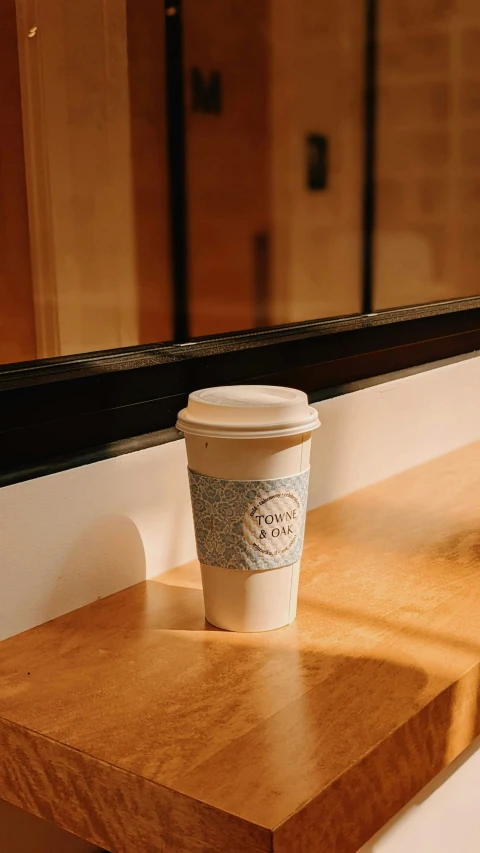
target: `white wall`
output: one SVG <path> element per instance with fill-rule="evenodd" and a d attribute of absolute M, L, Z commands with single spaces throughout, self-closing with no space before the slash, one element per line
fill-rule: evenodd
<path fill-rule="evenodd" d="M 184 440 L 159 446 L 0 489 L 0 640 L 192 559 L 196 555 L 189 501 Z M 310 499 L 311 508 L 480 438 L 480 357 L 475 357 L 322 401 L 317 404 L 323 426 L 314 434 Z"/>
<path fill-rule="evenodd" d="M 310 485 L 310 507 L 316 507 L 438 456 L 480 439 L 480 355 L 369 387 L 346 395 L 325 400 L 317 405 L 323 427 L 315 434 Z"/>
<path fill-rule="evenodd" d="M 166 569 L 190 560 L 194 553 L 193 529 L 190 514 L 183 440 L 171 443 L 0 489 L 0 639 L 124 588 Z"/>

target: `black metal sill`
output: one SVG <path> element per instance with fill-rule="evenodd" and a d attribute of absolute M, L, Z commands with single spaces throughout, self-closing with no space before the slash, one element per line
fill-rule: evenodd
<path fill-rule="evenodd" d="M 314 400 L 329 388 L 475 351 L 480 348 L 480 298 L 474 298 L 313 322 L 202 339 L 184 344 L 152 345 L 14 365 L 0 369 L 0 486 L 15 482 L 138 448 L 140 436 L 150 436 L 150 443 L 160 443 L 167 437 L 161 432 L 173 428 L 178 410 L 185 404 L 189 391 L 210 385 L 250 382 L 289 385 L 304 389 Z M 121 452 L 114 448 L 123 442 Z"/>

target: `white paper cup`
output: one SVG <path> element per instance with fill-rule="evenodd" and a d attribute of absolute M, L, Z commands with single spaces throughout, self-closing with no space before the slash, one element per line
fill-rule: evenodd
<path fill-rule="evenodd" d="M 228 386 L 197 391 L 190 395 L 188 407 L 179 413 L 177 426 L 185 433 L 197 546 L 201 566 L 206 618 L 216 627 L 239 632 L 251 632 L 271 630 L 291 623 L 295 618 L 307 498 L 311 433 L 319 424 L 317 411 L 309 406 L 306 395 L 301 391 L 273 386 Z"/>

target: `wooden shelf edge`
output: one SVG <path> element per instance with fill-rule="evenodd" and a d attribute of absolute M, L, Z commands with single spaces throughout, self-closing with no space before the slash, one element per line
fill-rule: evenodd
<path fill-rule="evenodd" d="M 297 621 L 289 627 L 264 634 L 237 634 L 218 631 L 205 624 L 199 567 L 195 562 L 134 586 L 0 643 L 0 797 L 116 853 L 302 853 L 309 848 L 318 853 L 354 853 L 480 735 L 480 519 L 478 501 L 479 442 L 311 512 L 307 527 Z"/>
<path fill-rule="evenodd" d="M 330 786 L 294 813 L 274 830 L 274 853 L 286 853 L 301 849 L 301 836 L 315 833 L 319 851 L 325 853 L 337 847 L 344 853 L 355 853 L 407 805 L 418 794 L 480 736 L 480 717 L 476 719 L 474 727 L 467 726 L 453 749 L 446 748 L 451 730 L 452 707 L 465 720 L 471 716 L 471 704 L 462 688 L 462 683 L 470 681 L 470 671 L 442 690 L 414 715 L 334 780 Z M 480 678 L 480 663 L 473 668 Z"/>
<path fill-rule="evenodd" d="M 213 853 L 269 853 L 272 848 L 272 836 L 269 830 L 255 825 L 151 781 L 102 761 L 92 756 L 0 717 L 0 798 L 54 824 L 87 841 L 117 853 L 134 850 L 150 853 L 167 848 L 156 846 L 155 840 L 168 839 L 177 853 L 192 853 L 203 841 Z M 236 846 L 231 847 L 234 838 Z"/>

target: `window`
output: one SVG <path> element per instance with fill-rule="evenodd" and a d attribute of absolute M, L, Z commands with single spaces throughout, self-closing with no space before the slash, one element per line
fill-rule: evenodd
<path fill-rule="evenodd" d="M 69 0 L 0 0 L 0 464 L 4 483 L 137 446 L 140 441 L 160 441 L 192 387 L 232 382 L 263 381 L 296 385 L 314 394 L 334 385 L 474 350 L 480 341 L 480 95 L 480 6 L 447 0 L 237 0 Z"/>

